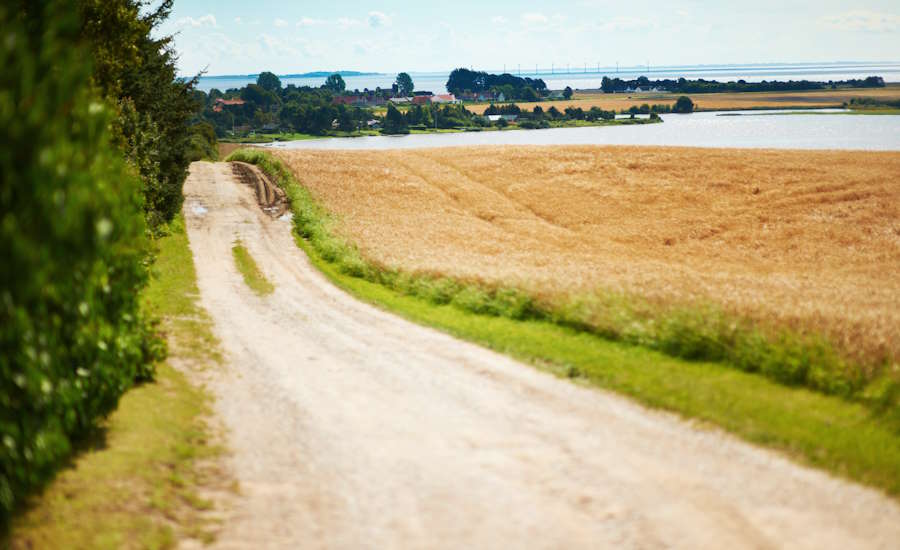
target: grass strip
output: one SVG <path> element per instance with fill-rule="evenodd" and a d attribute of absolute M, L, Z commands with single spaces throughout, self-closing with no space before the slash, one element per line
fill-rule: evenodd
<path fill-rule="evenodd" d="M 735 333 L 735 324 L 713 311 L 676 311 L 660 323 L 643 323 L 623 334 L 621 327 L 634 323 L 634 317 L 613 318 L 634 308 L 614 300 L 599 310 L 611 312 L 603 322 L 587 325 L 577 303 L 568 310 L 546 312 L 527 295 L 514 289 L 484 288 L 451 280 L 393 272 L 368 263 L 356 249 L 334 235 L 334 221 L 277 159 L 262 151 L 237 151 L 228 159 L 255 163 L 283 187 L 291 202 L 298 242 L 316 266 L 337 284 L 362 299 L 414 320 L 497 350 L 553 372 L 626 394 L 645 404 L 711 422 L 747 440 L 784 451 L 799 460 L 882 489 L 893 495 L 900 494 L 900 433 L 897 429 L 896 408 L 881 409 L 869 401 L 849 399 L 783 383 L 777 373 L 805 372 L 827 380 L 832 373 L 822 369 L 840 363 L 826 347 L 810 347 L 784 336 L 775 348 L 757 332 Z M 745 343 L 737 347 L 746 363 L 758 365 L 755 369 L 727 362 L 727 354 L 720 353 L 715 361 L 703 361 L 706 348 L 722 347 L 722 331 L 732 331 L 731 338 L 745 338 Z M 894 384 L 888 382 L 877 398 L 892 405 Z"/>
<path fill-rule="evenodd" d="M 264 296 L 274 292 L 275 287 L 264 275 L 249 252 L 240 241 L 236 241 L 232 248 L 233 255 L 236 265 L 248 287 L 252 289 L 258 296 Z"/>
<path fill-rule="evenodd" d="M 221 451 L 212 441 L 205 419 L 210 413 L 210 397 L 200 388 L 192 384 L 172 365 L 178 362 L 198 368 L 219 361 L 217 342 L 211 331 L 211 321 L 196 303 L 198 292 L 192 257 L 181 216 L 170 225 L 170 234 L 158 240 L 159 251 L 151 283 L 142 296 L 144 308 L 161 319 L 161 330 L 166 334 L 170 351 L 168 360 L 158 367 L 156 381 L 140 385 L 124 394 L 118 406 L 92 438 L 84 442 L 71 461 L 43 491 L 27 502 L 22 513 L 13 520 L 10 537 L 2 547 L 38 549 L 77 548 L 108 549 L 129 547 L 152 548 L 173 548 L 179 538 L 190 537 L 207 543 L 212 540 L 215 527 L 203 513 L 213 505 L 196 491 L 222 476 L 199 464 L 215 458 Z"/>

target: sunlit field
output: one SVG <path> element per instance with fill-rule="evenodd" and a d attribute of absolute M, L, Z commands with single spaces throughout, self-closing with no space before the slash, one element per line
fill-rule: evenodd
<path fill-rule="evenodd" d="M 870 365 L 897 358 L 900 345 L 900 227 L 900 153 L 766 151 L 621 147 L 485 147 L 403 152 L 279 152 L 301 182 L 340 220 L 339 229 L 372 262 L 390 268 L 523 289 L 543 302 L 562 304 L 576 297 L 613 294 L 640 297 L 648 308 L 711 304 L 766 327 L 787 327 L 800 333 L 821 334 L 845 354 Z"/>
<path fill-rule="evenodd" d="M 893 101 L 900 100 L 900 85 L 890 85 L 884 88 L 871 88 L 803 91 L 795 92 L 761 92 L 686 94 L 691 97 L 699 110 L 721 110 L 803 108 L 830 108 L 839 107 L 855 98 L 870 98 L 881 101 Z M 530 111 L 539 104 L 545 111 L 554 105 L 560 112 L 569 107 L 580 108 L 588 110 L 592 107 L 617 111 L 626 110 L 633 106 L 660 104 L 673 105 L 679 94 L 662 94 L 630 93 L 605 94 L 599 93 L 577 93 L 569 100 L 546 101 L 537 103 L 519 103 L 520 107 Z M 481 114 L 488 107 L 487 103 L 467 107 L 474 113 Z"/>

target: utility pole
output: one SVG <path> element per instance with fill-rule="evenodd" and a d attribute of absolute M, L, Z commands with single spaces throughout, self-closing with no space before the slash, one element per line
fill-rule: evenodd
<path fill-rule="evenodd" d="M 616 65 L 616 72 L 618 75 L 619 71 L 619 63 L 617 60 Z"/>
<path fill-rule="evenodd" d="M 555 65 L 552 61 L 551 66 L 551 74 L 554 74 L 555 69 Z"/>

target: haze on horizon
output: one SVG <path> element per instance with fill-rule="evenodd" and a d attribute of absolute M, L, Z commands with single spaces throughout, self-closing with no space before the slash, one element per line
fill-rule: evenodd
<path fill-rule="evenodd" d="M 350 70 L 380 72 L 448 70 L 459 65 L 493 69 L 542 66 L 601 66 L 668 65 L 857 61 L 886 62 L 900 60 L 900 10 L 895 2 L 884 0 L 802 2 L 791 0 L 762 0 L 734 5 L 705 0 L 671 2 L 642 0 L 625 3 L 600 0 L 561 1 L 549 7 L 544 2 L 500 0 L 486 5 L 468 0 L 459 0 L 449 10 L 444 3 L 412 4 L 396 1 L 322 3 L 263 0 L 252 2 L 229 0 L 176 0 L 171 18 L 159 31 L 176 34 L 180 74 L 190 75 L 206 69 L 208 75 L 246 74 L 269 70 L 282 74 L 322 70 Z"/>

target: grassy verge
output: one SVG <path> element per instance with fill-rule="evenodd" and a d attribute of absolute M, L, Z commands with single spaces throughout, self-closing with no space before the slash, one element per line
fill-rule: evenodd
<path fill-rule="evenodd" d="M 246 284 L 258 295 L 263 296 L 270 294 L 274 291 L 274 286 L 266 278 L 247 249 L 242 245 L 239 240 L 232 246 L 232 251 L 235 262 L 238 269 L 242 275 Z"/>
<path fill-rule="evenodd" d="M 196 490 L 221 478 L 210 464 L 220 450 L 210 439 L 209 429 L 204 419 L 209 414 L 210 398 L 172 366 L 177 363 L 197 368 L 218 361 L 217 343 L 211 331 L 210 321 L 196 303 L 197 290 L 193 262 L 181 218 L 172 223 L 170 235 L 160 239 L 154 278 L 143 296 L 145 308 L 161 318 L 170 349 L 168 361 L 158 367 L 156 381 L 138 386 L 126 393 L 100 430 L 76 452 L 69 467 L 62 470 L 51 484 L 27 503 L 23 512 L 14 519 L 8 544 L 11 548 L 173 548 L 177 539 L 187 537 L 209 542 L 215 527 L 204 513 L 213 505 Z"/>
<path fill-rule="evenodd" d="M 655 319 L 643 316 L 647 305 L 632 303 L 628 297 L 595 297 L 552 309 L 516 289 L 485 287 L 458 281 L 392 271 L 368 263 L 355 248 L 334 236 L 334 222 L 281 163 L 262 151 L 238 151 L 228 158 L 257 164 L 283 187 L 291 201 L 298 242 L 312 260 L 335 283 L 363 299 L 420 322 L 501 351 L 554 372 L 626 394 L 646 404 L 712 422 L 748 440 L 785 451 L 800 460 L 900 495 L 900 440 L 895 403 L 897 384 L 880 380 L 866 387 L 868 399 L 863 397 L 851 369 L 824 344 L 783 333 L 776 342 L 713 309 L 672 310 Z M 797 387 L 804 384 L 820 391 Z"/>

